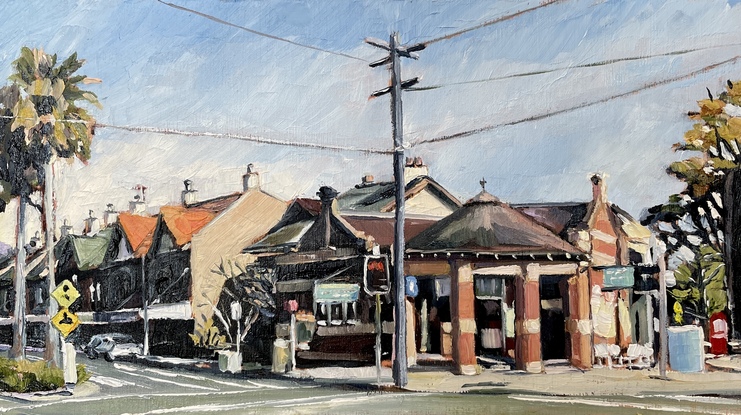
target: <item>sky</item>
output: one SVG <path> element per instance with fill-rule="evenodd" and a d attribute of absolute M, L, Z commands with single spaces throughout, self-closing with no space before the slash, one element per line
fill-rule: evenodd
<path fill-rule="evenodd" d="M 439 89 L 403 93 L 404 140 L 410 143 L 554 112 L 552 117 L 495 128 L 460 139 L 412 146 L 406 153 L 424 158 L 432 177 L 463 201 L 480 191 L 479 179 L 486 177 L 488 191 L 509 203 L 585 201 L 591 199 L 590 176 L 597 171 L 606 174 L 609 198 L 638 218 L 646 208 L 666 201 L 668 195 L 681 191 L 684 185 L 664 172 L 669 163 L 686 156 L 670 149 L 692 125 L 686 116 L 706 94 L 705 87 L 718 94 L 727 79 L 741 80 L 741 59 L 702 73 L 701 68 L 741 55 L 741 8 L 735 0 L 652 1 L 567 0 L 427 46 L 418 60 L 403 59 L 402 78 L 421 77 L 418 86 L 447 85 Z M 359 1 L 319 0 L 211 1 L 167 0 L 246 28 L 337 53 L 327 53 L 261 36 L 150 0 L 8 1 L 0 2 L 0 80 L 7 79 L 23 45 L 65 57 L 76 51 L 87 62 L 79 72 L 104 81 L 87 87 L 97 94 L 104 108 L 90 111 L 103 124 L 257 136 L 275 140 L 389 150 L 393 146 L 388 96 L 370 99 L 369 94 L 390 84 L 387 67 L 370 68 L 367 62 L 383 58 L 383 51 L 363 43 L 365 37 L 385 39 L 396 30 L 405 45 L 432 39 L 537 5 L 539 1 Z M 322 184 L 344 191 L 357 183 L 364 174 L 373 174 L 378 181 L 392 179 L 391 155 L 277 146 L 224 138 L 166 135 L 97 128 L 88 165 L 77 162 L 57 164 L 55 183 L 59 222 L 66 218 L 78 231 L 90 208 L 100 216 L 108 203 L 125 210 L 137 184 L 148 186 L 147 201 L 150 207 L 179 202 L 183 179 L 191 179 L 201 199 L 241 190 L 241 176 L 251 162 L 261 174 L 263 190 L 282 198 L 313 197 Z M 583 68 L 575 66 L 612 59 L 659 54 L 699 48 L 696 52 Z M 13 241 L 13 205 L 0 219 L 0 241 Z M 547 69 L 558 69 L 544 74 L 477 83 L 459 83 Z M 681 80 L 614 99 L 607 98 L 675 77 Z M 600 100 L 605 102 L 565 112 L 561 110 Z"/>

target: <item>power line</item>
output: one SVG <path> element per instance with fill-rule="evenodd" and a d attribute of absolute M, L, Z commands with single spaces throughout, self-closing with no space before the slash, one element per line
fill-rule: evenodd
<path fill-rule="evenodd" d="M 239 29 L 260 36 L 302 47 L 326 53 L 344 57 L 365 62 L 368 62 L 366 60 L 358 57 L 343 53 L 333 51 L 310 45 L 297 42 L 284 38 L 266 33 L 228 22 L 214 16 L 188 8 L 160 0 L 156 1 L 173 8 L 195 14 L 215 22 Z"/>
<path fill-rule="evenodd" d="M 478 29 L 509 20 L 519 16 L 548 6 L 566 1 L 567 0 L 549 0 L 541 3 L 541 4 L 510 14 L 493 19 L 468 28 L 457 31 L 443 36 L 419 43 L 427 45 L 452 38 Z"/>
<path fill-rule="evenodd" d="M 487 126 L 429 139 L 419 140 L 411 145 L 414 146 L 452 140 L 466 137 L 493 130 L 497 128 L 517 125 L 528 122 L 540 120 L 592 106 L 600 104 L 616 99 L 636 94 L 643 91 L 675 82 L 693 78 L 698 75 L 727 64 L 734 63 L 741 59 L 741 54 L 734 57 L 702 68 L 687 74 L 647 84 L 639 88 L 626 92 L 614 95 L 594 101 L 584 103 L 571 107 L 528 117 L 516 120 Z"/>
<path fill-rule="evenodd" d="M 349 146 L 329 145 L 313 143 L 308 143 L 271 139 L 253 135 L 243 135 L 227 133 L 200 132 L 141 126 L 124 126 L 100 123 L 95 123 L 96 128 L 106 128 L 126 131 L 138 133 L 150 133 L 166 135 L 177 135 L 187 137 L 204 137 L 233 139 L 263 144 L 315 149 L 341 151 L 348 151 L 372 154 L 381 154 L 386 155 L 393 154 L 393 150 L 372 149 L 368 149 Z"/>
<path fill-rule="evenodd" d="M 590 68 L 610 65 L 623 62 L 635 61 L 659 57 L 674 56 L 679 56 L 695 52 L 713 49 L 735 46 L 741 46 L 741 43 L 730 44 L 680 50 L 650 55 L 641 55 L 630 57 L 618 58 L 589 63 L 577 65 L 564 66 L 556 68 L 533 71 L 513 74 L 476 80 L 456 82 L 451 83 L 409 88 L 410 91 L 424 91 L 437 89 L 451 86 L 473 84 L 504 80 L 508 79 L 546 74 L 564 70 Z"/>

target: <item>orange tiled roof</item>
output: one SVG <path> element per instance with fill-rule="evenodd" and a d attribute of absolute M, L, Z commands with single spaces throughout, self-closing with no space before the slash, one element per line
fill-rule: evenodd
<path fill-rule="evenodd" d="M 148 250 L 157 221 L 157 217 L 144 216 L 121 212 L 118 217 L 119 222 L 134 252 L 134 257 L 139 257 Z"/>
<path fill-rule="evenodd" d="M 196 233 L 216 217 L 217 213 L 209 210 L 198 208 L 187 208 L 180 206 L 164 206 L 159 210 L 168 228 L 175 238 L 176 245 L 182 246 L 191 241 L 192 235 Z"/>

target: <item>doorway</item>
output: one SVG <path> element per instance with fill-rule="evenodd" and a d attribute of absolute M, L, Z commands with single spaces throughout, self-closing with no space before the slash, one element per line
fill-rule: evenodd
<path fill-rule="evenodd" d="M 569 306 L 568 301 L 568 277 L 561 275 L 545 275 L 540 277 L 540 316 L 541 326 L 540 330 L 541 336 L 542 360 L 566 359 L 570 357 L 570 336 L 567 336 L 565 322 L 568 317 Z"/>

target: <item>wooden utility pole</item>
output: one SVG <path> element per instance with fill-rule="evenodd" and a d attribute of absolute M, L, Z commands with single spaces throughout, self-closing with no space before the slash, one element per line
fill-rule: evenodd
<path fill-rule="evenodd" d="M 661 377 L 666 378 L 668 351 L 667 331 L 668 325 L 667 319 L 668 319 L 667 299 L 666 284 L 666 249 L 664 243 L 660 241 L 658 243 L 658 255 L 657 255 L 659 270 L 659 281 L 660 287 L 659 298 L 660 306 L 659 317 L 660 321 L 659 334 L 659 343 L 660 347 L 659 356 L 659 368 Z"/>
<path fill-rule="evenodd" d="M 12 324 L 13 332 L 13 343 L 8 356 L 13 359 L 20 360 L 25 359 L 26 335 L 26 283 L 25 268 L 26 262 L 25 239 L 26 214 L 25 210 L 27 205 L 26 196 L 20 195 L 18 198 L 18 208 L 16 240 L 16 256 L 14 282 L 15 296 L 13 322 Z"/>
<path fill-rule="evenodd" d="M 408 81 L 401 81 L 401 75 L 400 56 L 416 59 L 419 57 L 412 52 L 425 49 L 425 44 L 420 44 L 409 47 L 400 46 L 398 32 L 393 32 L 388 43 L 375 39 L 366 39 L 365 42 L 388 51 L 389 55 L 385 58 L 370 64 L 372 68 L 390 63 L 391 79 L 391 86 L 373 93 L 370 97 L 377 97 L 387 93 L 391 93 L 391 107 L 394 150 L 393 159 L 395 187 L 395 235 L 393 248 L 394 288 L 394 315 L 395 319 L 394 338 L 395 357 L 393 363 L 393 377 L 396 386 L 402 387 L 407 385 L 406 306 L 405 283 L 403 260 L 405 248 L 404 230 L 405 210 L 405 182 L 404 178 L 405 156 L 403 137 L 403 120 L 401 95 L 402 89 L 409 88 L 418 82 L 418 78 L 414 78 Z"/>
<path fill-rule="evenodd" d="M 52 301 L 51 294 L 56 289 L 55 272 L 55 255 L 54 246 L 55 224 L 55 216 L 53 174 L 53 158 L 44 167 L 45 174 L 44 197 L 44 210 L 46 230 L 47 270 L 48 268 L 47 281 L 48 294 L 47 303 L 47 316 L 49 319 L 46 330 L 45 354 L 44 354 L 45 360 L 55 367 L 61 367 L 60 342 L 59 332 L 52 326 L 51 319 L 58 313 L 58 307 L 56 301 Z"/>
<path fill-rule="evenodd" d="M 149 330 L 148 307 L 148 290 L 146 274 L 146 253 L 143 253 L 141 260 L 141 270 L 142 276 L 141 275 L 142 288 L 142 314 L 144 330 L 144 337 L 142 354 L 146 357 L 149 353 Z"/>

